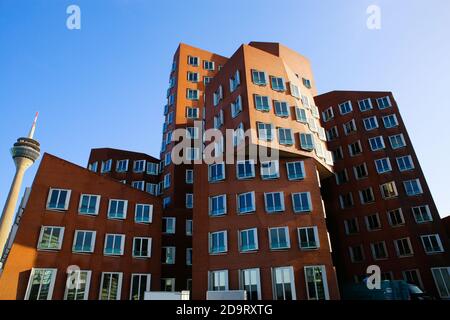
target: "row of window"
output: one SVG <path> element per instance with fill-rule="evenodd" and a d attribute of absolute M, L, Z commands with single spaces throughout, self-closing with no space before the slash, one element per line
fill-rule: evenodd
<path fill-rule="evenodd" d="M 146 173 L 150 175 L 158 175 L 158 163 L 149 162 L 145 160 L 135 160 L 133 163 L 133 173 Z M 123 173 L 128 171 L 129 163 L 129 159 L 124 159 L 122 160 L 116 160 L 116 166 L 115 171 L 119 173 Z M 101 162 L 101 168 L 100 172 L 103 173 L 111 172 L 112 168 L 113 160 L 109 159 Z M 98 162 L 94 162 L 89 165 L 89 170 L 94 172 L 98 172 Z"/>
<path fill-rule="evenodd" d="M 409 180 L 403 181 L 404 190 L 407 196 L 417 196 L 423 194 L 423 190 L 419 179 Z M 380 185 L 380 190 L 382 198 L 386 200 L 398 197 L 398 192 L 395 181 L 389 181 L 391 182 L 384 183 Z M 371 187 L 358 191 L 361 204 L 373 203 L 375 200 L 373 189 Z M 351 192 L 339 196 L 339 201 L 342 209 L 349 208 L 354 206 L 353 194 Z"/>
<path fill-rule="evenodd" d="M 273 300 L 297 300 L 294 271 L 293 266 L 284 266 L 282 267 L 275 267 L 271 269 L 272 286 Z M 325 265 L 315 265 L 313 266 L 305 266 L 303 267 L 307 296 L 308 300 L 326 300 L 330 299 L 328 289 L 326 271 Z M 260 272 L 260 268 L 252 268 L 250 269 L 239 270 L 239 286 L 241 290 L 246 290 L 248 300 L 262 300 L 262 290 Z M 208 272 L 208 289 L 211 291 L 224 291 L 229 290 L 229 270 L 215 270 Z"/>
<path fill-rule="evenodd" d="M 188 56 L 187 59 L 187 64 L 191 66 L 196 67 L 200 66 L 200 58 L 196 56 Z M 215 61 L 203 60 L 203 68 L 206 70 L 210 71 L 214 71 L 215 69 Z M 219 66 L 219 71 L 221 67 L 222 66 Z"/>
<path fill-rule="evenodd" d="M 417 206 L 411 207 L 411 211 L 414 218 L 415 222 L 419 224 L 433 221 L 433 219 L 428 205 Z M 392 210 L 387 211 L 387 216 L 390 227 L 397 227 L 405 225 L 405 220 L 402 208 L 397 208 Z M 382 227 L 378 212 L 364 217 L 365 224 L 368 231 L 373 231 L 380 230 Z M 348 219 L 344 220 L 344 224 L 345 232 L 348 235 L 358 234 L 360 231 L 358 219 L 357 217 L 353 217 Z"/>
<path fill-rule="evenodd" d="M 377 106 L 379 110 L 381 110 L 392 107 L 389 95 L 384 97 L 376 98 Z M 338 107 L 339 112 L 342 116 L 348 114 L 353 111 L 352 102 L 350 101 L 346 101 L 339 104 Z M 362 112 L 368 111 L 373 109 L 372 100 L 369 98 L 358 101 L 359 110 Z M 334 110 L 332 106 L 322 112 L 322 118 L 324 122 L 329 121 L 334 118 Z"/>
<path fill-rule="evenodd" d="M 443 253 L 444 251 L 440 238 L 438 234 L 429 234 L 427 235 L 421 235 L 420 239 L 425 253 L 429 255 Z M 413 248 L 409 237 L 404 237 L 406 238 L 397 239 L 393 241 L 394 246 L 397 257 L 410 257 L 414 255 Z M 389 257 L 385 241 L 381 241 L 379 242 L 371 243 L 370 246 L 372 254 L 372 258 L 375 260 L 379 260 L 388 259 Z M 365 258 L 363 247 L 362 245 L 358 245 L 349 247 L 350 260 L 355 263 L 363 262 Z"/>
<path fill-rule="evenodd" d="M 50 188 L 49 194 L 46 206 L 47 210 L 60 211 L 66 211 L 69 209 L 69 205 L 71 194 L 71 190 Z M 79 214 L 86 215 L 98 215 L 100 207 L 100 202 L 101 196 L 99 195 L 81 194 L 78 209 Z M 109 199 L 109 203 L 108 207 L 107 216 L 110 219 L 126 219 L 128 208 L 128 200 L 114 199 Z M 140 223 L 152 223 L 153 205 L 149 204 L 135 204 L 135 222 Z"/>

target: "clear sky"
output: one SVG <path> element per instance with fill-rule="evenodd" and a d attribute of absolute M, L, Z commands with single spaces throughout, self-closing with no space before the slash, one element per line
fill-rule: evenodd
<path fill-rule="evenodd" d="M 8 150 L 18 136 L 27 134 L 35 112 L 41 112 L 35 137 L 41 142 L 43 150 L 85 167 L 91 147 L 115 147 L 159 155 L 165 98 L 172 57 L 180 41 L 229 57 L 243 43 L 254 41 L 280 42 L 311 59 L 319 93 L 335 90 L 386 90 L 394 93 L 441 216 L 450 215 L 449 179 L 450 134 L 447 127 L 450 114 L 450 0 L 262 0 L 190 1 L 116 0 L 0 0 L 0 205 L 2 209 L 15 170 Z M 67 8 L 72 3 L 81 8 L 81 30 L 70 30 L 66 28 Z M 366 27 L 367 7 L 374 4 L 381 8 L 381 30 L 371 30 Z M 30 185 L 38 166 L 34 165 L 27 173 L 24 185 Z"/>

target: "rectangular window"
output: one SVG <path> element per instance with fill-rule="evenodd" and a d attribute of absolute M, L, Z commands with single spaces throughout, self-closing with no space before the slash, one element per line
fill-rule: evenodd
<path fill-rule="evenodd" d="M 436 287 L 438 290 L 441 299 L 446 299 L 450 298 L 450 267 L 440 267 L 438 268 L 431 268 L 431 270 Z"/>
<path fill-rule="evenodd" d="M 64 233 L 64 227 L 52 226 L 42 226 L 41 229 L 37 248 L 41 250 L 59 250 L 61 249 Z"/>
<path fill-rule="evenodd" d="M 356 234 L 359 232 L 359 227 L 358 220 L 355 216 L 354 218 L 351 218 L 344 220 L 344 224 L 345 232 L 347 235 Z"/>
<path fill-rule="evenodd" d="M 162 232 L 165 234 L 175 234 L 176 222 L 176 218 L 174 217 L 163 217 L 162 220 Z"/>
<path fill-rule="evenodd" d="M 387 212 L 389 223 L 392 227 L 396 227 L 401 226 L 405 224 L 405 222 L 401 208 L 396 209 L 392 210 L 391 210 Z"/>
<path fill-rule="evenodd" d="M 286 166 L 288 178 L 288 180 L 301 180 L 305 178 L 305 173 L 304 162 L 302 161 L 297 161 L 293 162 L 286 162 Z"/>
<path fill-rule="evenodd" d="M 71 192 L 71 190 L 57 189 L 50 188 L 49 195 L 48 197 L 46 206 L 47 210 L 52 210 L 63 211 L 68 210 Z"/>
<path fill-rule="evenodd" d="M 100 196 L 98 195 L 92 195 L 82 194 L 80 198 L 79 210 L 78 210 L 80 214 L 95 215 L 99 214 L 98 213 L 100 202 Z"/>
<path fill-rule="evenodd" d="M 146 160 L 136 160 L 135 162 L 134 160 L 133 171 L 133 172 L 137 173 L 141 173 L 145 171 L 146 167 Z"/>
<path fill-rule="evenodd" d="M 68 274 L 64 296 L 64 300 L 88 300 L 89 291 L 91 275 L 91 271 L 87 270 L 73 270 L 72 273 L 68 273 Z"/>
<path fill-rule="evenodd" d="M 370 216 L 365 216 L 365 220 L 368 232 L 369 231 L 373 231 L 381 229 L 381 224 L 378 213 L 377 214 L 369 215 Z"/>
<path fill-rule="evenodd" d="M 146 183 L 146 192 L 151 194 L 154 195 L 158 195 L 158 185 L 156 184 L 150 183 Z"/>
<path fill-rule="evenodd" d="M 193 170 L 191 169 L 187 169 L 185 175 L 185 180 L 186 184 L 193 184 Z"/>
<path fill-rule="evenodd" d="M 255 176 L 255 165 L 254 160 L 250 159 L 251 160 L 237 161 L 236 167 L 237 179 L 245 179 L 254 178 Z"/>
<path fill-rule="evenodd" d="M 275 179 L 279 178 L 279 164 L 278 160 L 274 160 L 270 161 L 262 162 L 261 161 L 260 168 L 261 179 L 266 180 Z"/>
<path fill-rule="evenodd" d="M 204 60 L 203 62 L 203 66 L 205 70 L 213 71 L 215 69 L 215 65 L 214 62 L 210 61 L 208 61 Z"/>
<path fill-rule="evenodd" d="M 362 153 L 362 148 L 361 143 L 359 140 L 355 142 L 348 145 L 350 157 L 351 155 L 352 157 L 358 155 Z"/>
<path fill-rule="evenodd" d="M 163 200 L 163 208 L 168 208 L 169 204 L 170 206 L 171 201 L 171 197 L 164 197 Z"/>
<path fill-rule="evenodd" d="M 328 141 L 331 141 L 339 137 L 339 134 L 337 126 L 334 126 L 327 130 L 326 133 Z"/>
<path fill-rule="evenodd" d="M 233 92 L 239 87 L 240 83 L 240 75 L 239 70 L 237 70 L 234 75 L 230 78 L 230 92 Z"/>
<path fill-rule="evenodd" d="M 406 146 L 406 145 L 403 134 L 399 134 L 397 135 L 389 136 L 389 139 L 392 149 L 398 149 Z"/>
<path fill-rule="evenodd" d="M 440 238 L 438 234 L 432 234 L 428 235 L 425 235 L 421 236 L 421 240 L 425 251 L 425 253 L 430 254 L 440 253 L 444 252 L 444 251 Z"/>
<path fill-rule="evenodd" d="M 378 136 L 376 137 L 371 138 L 368 140 L 372 151 L 376 151 L 384 149 L 385 147 L 384 141 L 382 136 Z"/>
<path fill-rule="evenodd" d="M 154 175 L 158 175 L 158 165 L 159 164 L 155 163 L 148 162 L 147 165 L 147 174 Z"/>
<path fill-rule="evenodd" d="M 364 126 L 366 131 L 370 131 L 374 129 L 378 128 L 378 124 L 377 117 L 375 116 L 371 116 L 373 117 L 364 118 L 363 121 Z"/>
<path fill-rule="evenodd" d="M 186 98 L 190 100 L 199 100 L 199 90 L 191 89 L 187 89 L 186 94 Z"/>
<path fill-rule="evenodd" d="M 328 122 L 330 120 L 334 118 L 334 114 L 333 109 L 334 108 L 330 107 L 326 109 L 322 112 L 322 118 L 324 122 Z"/>
<path fill-rule="evenodd" d="M 145 204 L 136 204 L 135 211 L 135 222 L 138 223 L 151 223 L 152 221 L 153 205 Z"/>
<path fill-rule="evenodd" d="M 309 151 L 314 150 L 314 141 L 313 136 L 312 134 L 304 133 L 300 133 L 300 147 L 304 150 L 305 150 Z"/>
<path fill-rule="evenodd" d="M 293 209 L 295 213 L 306 212 L 311 212 L 312 210 L 312 206 L 311 197 L 309 192 L 302 192 L 300 193 L 292 193 L 292 197 Z"/>
<path fill-rule="evenodd" d="M 411 180 L 405 181 L 403 182 L 406 194 L 409 196 L 414 196 L 422 194 L 423 192 L 419 179 L 413 179 L 415 180 Z"/>
<path fill-rule="evenodd" d="M 423 223 L 433 221 L 430 210 L 428 205 L 424 205 L 420 206 L 416 206 L 411 208 L 416 223 Z"/>
<path fill-rule="evenodd" d="M 383 241 L 381 242 L 373 243 L 369 244 L 371 245 L 372 254 L 374 259 L 376 260 L 380 260 L 388 258 L 388 255 L 385 242 Z"/>
<path fill-rule="evenodd" d="M 399 257 L 404 257 L 411 256 L 413 255 L 413 251 L 409 237 L 405 238 L 394 240 L 394 244 L 396 249 L 397 255 Z"/>
<path fill-rule="evenodd" d="M 348 174 L 346 169 L 336 172 L 335 173 L 336 184 L 339 185 L 340 185 L 349 181 L 349 179 Z"/>
<path fill-rule="evenodd" d="M 210 291 L 224 291 L 228 290 L 228 270 L 219 270 L 217 271 L 210 271 L 209 274 L 209 282 L 208 286 Z"/>
<path fill-rule="evenodd" d="M 225 253 L 228 251 L 227 246 L 227 231 L 216 231 L 218 232 L 213 232 L 209 233 L 209 253 L 212 254 L 216 254 Z"/>
<path fill-rule="evenodd" d="M 384 199 L 388 199 L 393 198 L 398 196 L 398 192 L 394 181 L 390 181 L 392 182 L 383 183 L 385 184 L 380 185 L 380 188 L 382 196 Z"/>
<path fill-rule="evenodd" d="M 121 300 L 121 294 L 122 280 L 123 276 L 122 272 L 103 272 L 101 277 L 101 281 L 100 290 L 99 300 Z"/>
<path fill-rule="evenodd" d="M 192 266 L 192 248 L 186 248 L 186 265 L 188 266 Z"/>
<path fill-rule="evenodd" d="M 296 120 L 299 122 L 303 123 L 307 123 L 308 121 L 306 111 L 306 109 L 298 107 L 295 107 Z"/>
<path fill-rule="evenodd" d="M 272 89 L 276 91 L 285 91 L 286 89 L 285 85 L 284 80 L 282 77 L 278 77 L 270 76 L 271 84 Z"/>
<path fill-rule="evenodd" d="M 212 81 L 212 77 L 204 76 L 203 81 L 205 86 L 206 86 Z"/>
<path fill-rule="evenodd" d="M 281 212 L 285 210 L 284 203 L 284 193 L 282 192 L 272 192 L 268 193 L 264 193 L 265 201 L 265 208 L 267 213 Z"/>
<path fill-rule="evenodd" d="M 374 202 L 375 200 L 372 188 L 371 187 L 359 191 L 360 198 L 361 204 L 366 204 Z"/>
<path fill-rule="evenodd" d="M 412 284 L 419 286 L 417 287 L 423 288 L 423 285 L 421 280 L 420 273 L 418 269 L 411 269 L 413 270 L 408 270 L 402 271 L 403 277 L 406 282 Z"/>
<path fill-rule="evenodd" d="M 174 292 L 175 290 L 175 278 L 162 278 L 161 281 L 161 290 L 164 292 Z"/>
<path fill-rule="evenodd" d="M 188 64 L 192 66 L 198 66 L 199 64 L 199 58 L 197 57 L 192 56 L 188 56 Z"/>
<path fill-rule="evenodd" d="M 169 172 L 168 174 L 164 175 L 163 180 L 163 187 L 164 189 L 168 189 L 170 187 L 171 183 L 171 176 Z"/>
<path fill-rule="evenodd" d="M 358 102 L 359 108 L 361 112 L 367 111 L 372 109 L 373 108 L 372 105 L 371 100 L 370 98 L 366 98 L 368 99 L 360 100 Z"/>
<path fill-rule="evenodd" d="M 282 128 L 278 128 L 278 136 L 279 144 L 284 145 L 291 145 L 293 144 L 293 140 L 292 131 L 291 129 Z"/>
<path fill-rule="evenodd" d="M 111 171 L 112 163 L 112 159 L 108 159 L 110 160 L 102 161 L 101 169 L 101 173 L 111 172 L 109 171 Z"/>
<path fill-rule="evenodd" d="M 151 287 L 150 288 L 151 282 L 151 274 L 138 274 L 132 273 L 131 276 L 130 300 L 144 300 L 145 292 L 146 292 L 150 291 Z"/>
<path fill-rule="evenodd" d="M 302 77 L 302 82 L 305 87 L 309 89 L 311 88 L 311 81 L 309 79 L 303 78 Z"/>
<path fill-rule="evenodd" d="M 242 99 L 240 95 L 239 95 L 235 101 L 231 103 L 231 114 L 232 118 L 234 118 L 241 113 L 243 109 L 242 104 Z"/>
<path fill-rule="evenodd" d="M 248 269 L 240 270 L 240 289 L 247 291 L 247 300 L 253 301 L 254 300 L 261 300 L 261 292 L 260 271 L 258 267 L 253 269 Z"/>
<path fill-rule="evenodd" d="M 272 269 L 272 276 L 273 296 L 274 300 L 296 300 L 295 284 L 293 267 L 289 266 L 290 267 L 278 267 Z"/>
<path fill-rule="evenodd" d="M 186 193 L 185 198 L 185 204 L 186 208 L 190 209 L 194 208 L 193 207 L 194 198 L 192 193 Z"/>
<path fill-rule="evenodd" d="M 111 199 L 109 202 L 108 214 L 108 218 L 111 219 L 125 219 L 127 215 L 127 207 L 128 201 L 126 200 L 117 200 Z"/>
<path fill-rule="evenodd" d="M 124 251 L 125 235 L 121 234 L 106 234 L 105 237 L 104 251 L 104 255 L 109 255 L 116 256 L 123 255 Z"/>
<path fill-rule="evenodd" d="M 225 164 L 223 163 L 217 163 L 215 164 L 210 164 L 208 167 L 208 181 L 211 182 L 217 182 L 225 179 Z"/>
<path fill-rule="evenodd" d="M 384 125 L 385 128 L 392 128 L 398 126 L 398 121 L 395 114 L 390 114 L 392 115 L 385 116 L 382 118 Z"/>
<path fill-rule="evenodd" d="M 257 228 L 250 228 L 252 229 L 240 230 L 239 233 L 239 248 L 240 252 L 248 252 L 258 250 L 258 243 Z"/>
<path fill-rule="evenodd" d="M 97 172 L 98 168 L 98 162 L 95 162 L 88 165 L 88 170 L 92 171 L 93 172 Z"/>
<path fill-rule="evenodd" d="M 145 190 L 145 181 L 132 181 L 131 185 L 132 185 L 133 188 L 143 191 Z"/>
<path fill-rule="evenodd" d="M 192 72 L 188 71 L 187 74 L 187 80 L 191 82 L 194 82 L 195 83 L 199 81 L 199 74 L 196 72 Z"/>
<path fill-rule="evenodd" d="M 213 105 L 216 106 L 222 101 L 223 97 L 223 89 L 221 85 L 219 85 L 219 86 L 213 94 Z"/>
<path fill-rule="evenodd" d="M 354 207 L 352 206 L 354 205 L 352 193 L 346 193 L 348 194 L 341 195 L 339 196 L 340 206 L 343 209 Z"/>
<path fill-rule="evenodd" d="M 243 214 L 253 212 L 256 210 L 255 203 L 255 194 L 252 190 L 252 192 L 249 192 L 237 194 L 237 210 L 239 214 Z"/>
<path fill-rule="evenodd" d="M 298 86 L 293 84 L 291 81 L 290 86 L 290 92 L 293 97 L 300 99 L 300 91 Z"/>
<path fill-rule="evenodd" d="M 375 164 L 377 172 L 380 174 L 381 174 L 392 171 L 391 163 L 390 162 L 389 158 L 385 157 L 387 158 L 383 158 L 375 160 Z"/>
<path fill-rule="evenodd" d="M 58 269 L 32 268 L 27 288 L 25 295 L 25 300 L 51 300 L 53 292 L 57 270 Z"/>
<path fill-rule="evenodd" d="M 352 110 L 352 106 L 351 101 L 347 101 L 338 105 L 341 115 L 344 115 L 350 113 Z"/>
<path fill-rule="evenodd" d="M 132 256 L 135 258 L 150 258 L 151 256 L 152 239 L 151 238 L 143 237 L 134 237 L 133 240 L 133 252 Z"/>
<path fill-rule="evenodd" d="M 187 219 L 186 222 L 186 235 L 188 236 L 192 236 L 193 232 L 193 220 L 189 219 Z"/>
<path fill-rule="evenodd" d="M 359 165 L 353 167 L 354 174 L 356 179 L 358 180 L 362 179 L 366 177 L 368 177 L 368 171 L 366 163 L 363 163 Z"/>
<path fill-rule="evenodd" d="M 380 110 L 388 108 L 392 106 L 389 95 L 385 97 L 379 98 L 376 99 L 378 107 Z"/>
<path fill-rule="evenodd" d="M 96 236 L 96 231 L 82 230 L 75 230 L 74 241 L 73 240 L 72 252 L 77 253 L 93 253 L 94 251 Z"/>
<path fill-rule="evenodd" d="M 270 249 L 275 250 L 283 249 L 287 249 L 290 248 L 290 244 L 289 231 L 288 227 L 276 227 L 274 228 L 269 228 L 269 235 Z"/>
<path fill-rule="evenodd" d="M 118 160 L 116 163 L 116 172 L 126 172 L 128 170 L 128 166 L 129 160 Z"/>
<path fill-rule="evenodd" d="M 289 117 L 290 113 L 289 112 L 289 107 L 287 103 L 288 102 L 282 101 L 273 100 L 273 102 L 275 114 L 276 115 L 280 117 Z"/>
<path fill-rule="evenodd" d="M 198 119 L 199 115 L 199 108 L 189 107 L 187 107 L 186 110 L 186 117 L 189 119 Z"/>
<path fill-rule="evenodd" d="M 272 141 L 273 137 L 273 132 L 272 134 L 273 129 L 272 124 L 258 122 L 258 137 L 260 140 L 267 141 Z"/>
<path fill-rule="evenodd" d="M 168 264 L 172 265 L 175 264 L 176 250 L 176 248 L 172 246 L 168 247 L 162 247 L 162 263 L 164 264 Z"/>
<path fill-rule="evenodd" d="M 414 165 L 412 158 L 410 155 L 406 155 L 408 156 L 397 157 L 396 159 L 399 171 L 402 171 L 400 172 L 411 170 L 415 168 Z"/>
<path fill-rule="evenodd" d="M 353 120 L 347 122 L 343 124 L 343 128 L 346 135 L 348 135 L 352 133 L 352 132 L 356 132 L 357 130 L 356 124 L 354 119 L 351 119 Z"/>
<path fill-rule="evenodd" d="M 362 245 L 356 245 L 358 246 L 349 247 L 350 260 L 354 263 L 358 263 L 364 261 L 364 253 Z"/>
<path fill-rule="evenodd" d="M 256 110 L 263 111 L 267 112 L 270 111 L 269 98 L 268 96 L 254 95 L 255 105 Z"/>
<path fill-rule="evenodd" d="M 318 234 L 318 230 L 316 226 L 312 226 L 314 227 L 308 227 L 298 228 L 298 233 L 299 245 L 300 249 L 305 250 L 316 249 L 320 247 L 319 239 Z"/>
<path fill-rule="evenodd" d="M 327 283 L 327 279 L 325 266 L 321 265 L 317 266 L 305 266 L 304 269 L 305 275 L 305 279 L 307 287 L 308 300 L 329 300 L 329 295 Z"/>
<path fill-rule="evenodd" d="M 226 213 L 226 195 L 224 195 L 226 194 L 209 197 L 209 215 L 212 216 L 218 216 L 225 215 Z"/>

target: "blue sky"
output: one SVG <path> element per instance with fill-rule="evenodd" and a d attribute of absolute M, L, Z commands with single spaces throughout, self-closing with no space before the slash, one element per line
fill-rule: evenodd
<path fill-rule="evenodd" d="M 35 111 L 41 112 L 36 137 L 42 143 L 42 150 L 81 165 L 86 165 L 90 148 L 107 146 L 145 152 L 158 157 L 161 137 L 162 116 L 172 56 L 180 41 L 230 57 L 242 42 L 261 41 L 279 42 L 311 58 L 319 93 L 337 89 L 360 90 L 386 90 L 394 93 L 441 216 L 450 215 L 448 159 L 450 150 L 450 138 L 447 128 L 450 111 L 448 96 L 450 81 L 450 0 L 409 1 L 405 0 L 320 0 L 258 0 L 196 1 L 92 0 L 0 0 L 0 207 L 4 204 L 14 172 L 9 150 L 17 137 L 28 133 Z M 66 25 L 66 7 L 76 3 L 81 9 L 81 30 L 67 30 Z M 368 30 L 366 8 L 373 3 L 381 8 L 381 30 Z M 27 172 L 24 185 L 30 185 L 37 169 L 37 164 Z"/>

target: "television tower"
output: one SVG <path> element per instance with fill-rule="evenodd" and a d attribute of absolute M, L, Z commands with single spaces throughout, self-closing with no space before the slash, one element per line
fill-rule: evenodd
<path fill-rule="evenodd" d="M 39 117 L 37 112 L 28 136 L 19 138 L 12 148 L 10 152 L 15 163 L 16 169 L 15 175 L 0 219 L 0 258 L 2 257 L 10 232 L 14 219 L 16 206 L 23 179 L 25 172 L 40 156 L 40 146 L 39 142 L 33 139 L 36 127 L 37 118 Z"/>

